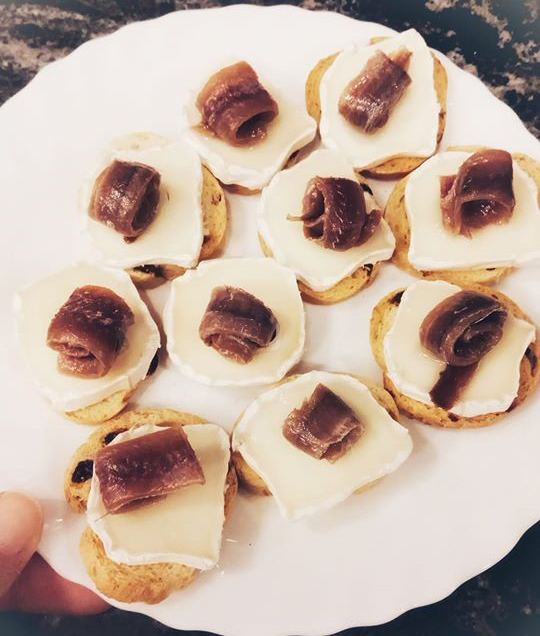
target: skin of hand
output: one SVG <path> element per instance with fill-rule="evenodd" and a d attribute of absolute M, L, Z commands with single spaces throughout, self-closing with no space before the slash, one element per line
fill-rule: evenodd
<path fill-rule="evenodd" d="M 103 612 L 108 606 L 104 601 L 84 587 L 67 581 L 59 575 L 36 553 L 43 527 L 43 513 L 39 503 L 23 494 L 7 492 L 0 494 L 0 610 L 17 610 L 28 612 L 82 615 Z"/>

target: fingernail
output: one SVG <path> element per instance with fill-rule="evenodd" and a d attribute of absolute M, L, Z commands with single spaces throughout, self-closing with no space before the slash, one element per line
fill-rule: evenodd
<path fill-rule="evenodd" d="M 7 556 L 16 555 L 31 544 L 37 544 L 40 538 L 43 520 L 42 510 L 40 504 L 31 498 L 20 493 L 13 493 L 5 492 L 0 495 L 0 554 Z"/>

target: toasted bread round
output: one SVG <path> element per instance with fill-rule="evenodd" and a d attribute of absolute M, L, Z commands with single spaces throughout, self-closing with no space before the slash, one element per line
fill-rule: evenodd
<path fill-rule="evenodd" d="M 321 80 L 325 73 L 330 67 L 340 53 L 335 53 L 325 58 L 321 59 L 309 73 L 306 81 L 305 90 L 305 96 L 306 106 L 308 113 L 319 125 L 321 117 L 320 86 Z"/>
<path fill-rule="evenodd" d="M 458 285 L 479 284 L 492 284 L 497 282 L 514 271 L 513 267 L 496 267 L 460 270 L 456 269 L 431 271 L 415 269 L 408 260 L 408 255 L 410 244 L 410 229 L 404 199 L 406 185 L 409 177 L 406 177 L 396 184 L 389 198 L 385 209 L 384 216 L 391 228 L 396 240 L 396 245 L 392 260 L 396 266 L 414 276 L 428 280 L 444 280 Z M 513 158 L 535 181 L 539 190 L 539 203 L 540 201 L 540 163 L 523 154 L 512 154 Z M 448 150 L 477 151 L 481 147 L 473 146 L 448 147 Z"/>
<path fill-rule="evenodd" d="M 162 601 L 172 592 L 183 588 L 192 582 L 198 572 L 196 568 L 178 564 L 162 563 L 143 565 L 127 565 L 114 562 L 107 557 L 101 540 L 88 526 L 80 538 L 80 552 L 88 573 L 101 593 L 110 598 L 126 603 L 141 602 L 152 604 Z M 88 438 L 86 442 L 77 449 L 65 474 L 64 489 L 66 501 L 75 512 L 81 513 L 85 511 L 90 488 L 94 458 L 99 449 L 104 447 L 113 440 L 115 436 L 131 428 L 145 424 L 153 424 L 159 426 L 176 427 L 195 424 L 204 424 L 205 420 L 197 416 L 168 409 L 147 409 L 127 412 L 104 424 Z M 229 517 L 238 486 L 236 474 L 231 461 L 225 484 L 225 517 Z"/>
<path fill-rule="evenodd" d="M 127 405 L 130 398 L 134 390 L 120 390 L 105 398 L 99 402 L 77 410 L 64 413 L 68 418 L 82 424 L 95 425 L 110 419 L 122 411 Z"/>
<path fill-rule="evenodd" d="M 329 289 L 324 291 L 316 291 L 311 288 L 300 280 L 296 281 L 304 301 L 314 304 L 327 305 L 338 303 L 351 297 L 371 284 L 375 278 L 380 268 L 380 263 L 373 264 L 365 264 L 348 276 Z M 273 257 L 272 252 L 261 236 L 259 234 L 259 240 L 264 256 Z"/>
<path fill-rule="evenodd" d="M 384 338 L 393 323 L 404 289 L 398 289 L 385 296 L 373 309 L 370 325 L 370 340 L 373 353 L 377 363 L 383 369 L 384 387 L 393 397 L 399 409 L 410 417 L 431 425 L 450 428 L 471 428 L 488 426 L 504 415 L 506 411 L 486 414 L 470 417 L 460 416 L 433 405 L 429 405 L 406 396 L 397 389 L 386 373 L 386 363 L 384 357 Z M 538 362 L 540 351 L 538 343 L 534 342 L 529 345 L 521 361 L 520 370 L 520 382 L 517 396 L 508 411 L 512 410 L 524 401 L 534 390 L 540 377 L 540 366 Z M 474 284 L 460 285 L 465 290 L 473 291 L 487 295 L 497 300 L 504 305 L 511 314 L 518 318 L 531 322 L 530 318 L 511 300 L 502 293 L 485 286 Z"/>
<path fill-rule="evenodd" d="M 116 392 L 96 403 L 73 411 L 65 412 L 64 415 L 80 424 L 93 425 L 99 424 L 104 422 L 119 414 L 127 405 L 135 389 L 121 390 Z M 159 351 L 157 351 L 149 367 L 146 377 L 152 376 L 159 364 Z"/>
<path fill-rule="evenodd" d="M 219 182 L 207 168 L 203 165 L 203 182 L 201 200 L 203 219 L 203 231 L 204 237 L 199 260 L 203 260 L 216 257 L 222 248 L 227 229 L 228 219 L 227 202 L 222 188 Z M 158 265 L 148 264 L 128 269 L 128 272 L 133 282 L 141 289 L 152 289 L 167 281 L 182 275 L 186 269 L 176 265 L 168 264 Z"/>
<path fill-rule="evenodd" d="M 261 496 L 271 496 L 271 493 L 263 480 L 247 463 L 238 451 L 233 451 L 232 458 L 238 477 L 241 486 L 253 494 Z M 385 409 L 394 420 L 399 421 L 399 413 L 396 405 L 392 397 L 389 392 L 374 383 L 359 376 L 352 375 L 365 384 L 379 404 Z M 356 494 L 360 493 L 378 483 L 380 479 L 374 481 L 356 490 Z M 294 380 L 299 375 L 293 375 L 279 382 L 278 385 Z"/>
<path fill-rule="evenodd" d="M 127 565 L 114 562 L 107 557 L 101 539 L 87 526 L 80 538 L 79 550 L 85 565 L 87 572 L 99 591 L 107 597 L 124 603 L 141 602 L 152 604 L 160 603 L 173 592 L 182 589 L 191 583 L 197 575 L 197 569 L 180 564 L 164 563 L 141 565 Z"/>
<path fill-rule="evenodd" d="M 403 177 L 423 163 L 429 157 L 396 157 L 361 171 L 363 175 L 370 178 L 382 180 L 391 180 Z M 320 94 L 320 85 L 322 78 L 337 57 L 338 52 L 319 61 L 309 74 L 306 82 L 305 91 L 306 105 L 309 114 L 320 124 L 321 115 Z M 438 144 L 443 136 L 446 120 L 446 107 L 448 82 L 446 72 L 443 66 L 436 56 L 432 54 L 434 62 L 434 84 L 438 101 L 440 105 L 439 122 L 437 137 Z M 370 39 L 371 45 L 387 38 L 381 37 Z"/>

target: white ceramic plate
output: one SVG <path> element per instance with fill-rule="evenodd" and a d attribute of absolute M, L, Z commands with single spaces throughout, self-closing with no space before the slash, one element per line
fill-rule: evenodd
<path fill-rule="evenodd" d="M 92 588 L 76 548 L 85 520 L 67 510 L 63 497 L 63 473 L 73 451 L 92 432 L 54 413 L 33 387 L 14 342 L 10 300 L 16 288 L 76 259 L 91 255 L 76 212 L 77 189 L 92 157 L 114 136 L 142 129 L 177 137 L 180 107 L 186 86 L 201 76 L 202 68 L 219 55 L 246 58 L 301 104 L 306 75 L 317 60 L 351 42 L 390 32 L 387 28 L 326 13 L 311 13 L 289 7 L 263 8 L 241 6 L 224 9 L 175 13 L 157 20 L 129 26 L 110 36 L 87 43 L 67 58 L 44 69 L 31 84 L 0 109 L 0 191 L 2 211 L 0 293 L 0 359 L 2 427 L 0 450 L 0 489 L 17 488 L 33 493 L 45 502 L 46 527 L 40 551 L 61 575 Z M 233 636 L 330 633 L 350 626 L 382 623 L 411 608 L 441 599 L 464 581 L 502 558 L 528 527 L 540 518 L 540 425 L 540 393 L 496 425 L 485 430 L 444 431 L 409 422 L 416 449 L 405 465 L 375 488 L 307 522 L 292 524 L 281 519 L 272 500 L 241 497 L 226 528 L 221 563 L 218 569 L 201 575 L 192 586 L 154 607 L 136 604 L 125 608 L 150 615 L 176 628 L 208 630 Z M 336 307 L 307 306 L 308 343 L 302 367 L 356 372 L 380 380 L 367 340 L 370 310 L 381 296 L 410 279 L 388 264 L 371 288 Z M 540 159 L 540 147 L 511 110 L 494 98 L 480 82 L 441 57 L 449 75 L 448 116 L 444 144 L 486 144 L 521 151 Z M 224 389 L 203 387 L 180 376 L 168 362 L 136 393 L 136 405 L 171 407 L 191 411 L 230 428 L 238 414 L 261 389 Z M 257 197 L 230 197 L 232 230 L 227 255 L 259 254 L 254 215 Z M 514 274 L 503 286 L 536 321 L 540 322 L 539 269 Z M 150 303 L 160 312 L 167 288 L 150 293 Z M 376 186 L 377 193 L 384 198 L 390 186 Z"/>

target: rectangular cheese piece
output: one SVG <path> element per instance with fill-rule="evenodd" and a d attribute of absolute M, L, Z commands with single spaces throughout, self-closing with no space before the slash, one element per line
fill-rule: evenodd
<path fill-rule="evenodd" d="M 431 53 L 421 35 L 412 28 L 402 33 L 368 46 L 356 45 L 341 52 L 322 78 L 320 90 L 321 106 L 320 132 L 323 143 L 326 147 L 338 150 L 357 168 L 368 168 L 394 157 L 414 156 L 427 157 L 434 153 L 437 145 L 438 117 L 440 108 L 434 86 L 434 63 Z M 404 47 L 412 53 L 408 69 L 412 82 L 391 112 L 387 124 L 373 133 L 367 133 L 350 123 L 339 113 L 338 105 L 341 94 L 346 87 L 362 70 L 369 59 L 378 51 L 390 54 Z"/>
<path fill-rule="evenodd" d="M 279 114 L 268 127 L 266 138 L 251 146 L 233 146 L 215 136 L 202 132 L 197 127 L 202 117 L 194 105 L 195 97 L 191 96 L 191 103 L 187 104 L 184 111 L 186 128 L 184 135 L 185 140 L 192 145 L 215 176 L 224 184 L 234 184 L 256 190 L 263 188 L 294 152 L 307 144 L 314 138 L 317 129 L 315 121 L 308 115 L 303 105 L 299 107 L 266 82 L 264 78 L 260 77 L 261 82 L 279 106 Z"/>
<path fill-rule="evenodd" d="M 201 203 L 202 181 L 202 173 L 200 160 L 195 151 L 186 143 L 178 142 L 167 145 L 159 145 L 146 148 L 117 151 L 113 150 L 109 161 L 115 159 L 149 165 L 161 174 L 160 197 L 156 218 L 144 232 L 132 242 L 126 243 L 122 235 L 110 227 L 87 217 L 87 229 L 96 248 L 108 264 L 120 267 L 130 267 L 145 264 L 174 264 L 184 267 L 191 267 L 198 262 L 203 239 L 203 227 Z M 86 183 L 87 192 L 84 198 L 83 214 L 87 215 L 87 206 L 94 182 Z M 109 163 L 102 165 L 95 176 Z"/>
<path fill-rule="evenodd" d="M 219 558 L 222 531 L 224 520 L 224 491 L 229 462 L 229 437 L 222 428 L 212 424 L 188 425 L 183 428 L 204 472 L 206 483 L 187 486 L 155 502 L 124 513 L 106 514 L 99 492 L 99 484 L 94 474 L 87 509 L 87 517 L 90 526 L 103 542 L 106 553 L 112 561 L 131 565 L 167 562 L 178 563 L 204 570 L 215 566 Z M 117 436 L 112 444 L 164 429 L 153 425 L 146 425 L 128 431 Z"/>
<path fill-rule="evenodd" d="M 21 290 L 15 298 L 14 305 L 19 342 L 33 379 L 43 395 L 50 400 L 54 408 L 64 411 L 71 411 L 94 404 L 118 391 L 133 389 L 146 375 L 150 364 L 160 344 L 159 332 L 137 290 L 127 274 L 121 270 L 80 263 L 46 277 Z M 47 346 L 47 331 L 52 318 L 75 289 L 85 285 L 101 286 L 110 289 L 126 302 L 134 315 L 134 323 L 127 331 L 125 344 L 109 372 L 101 378 L 85 378 L 60 372 L 57 365 L 58 353 Z"/>
<path fill-rule="evenodd" d="M 204 261 L 197 268 L 172 281 L 170 294 L 164 313 L 164 326 L 167 337 L 167 347 L 170 358 L 184 374 L 202 383 L 217 386 L 252 386 L 279 381 L 285 374 L 301 357 L 305 340 L 304 309 L 294 273 L 269 258 L 229 258 Z M 249 363 L 242 364 L 223 356 L 213 348 L 206 345 L 199 335 L 199 327 L 214 289 L 222 286 L 236 287 L 253 295 L 271 310 L 278 324 L 277 336 L 268 346 L 260 349 Z"/>
<path fill-rule="evenodd" d="M 509 267 L 540 259 L 540 212 L 538 204 L 538 190 L 533 179 L 514 161 L 513 166 L 513 185 L 515 204 L 512 216 L 507 223 L 489 225 L 472 233 L 471 237 L 453 234 L 444 228 L 440 203 L 440 176 L 455 175 L 462 164 L 473 153 L 467 152 L 444 152 L 428 160 L 410 175 L 406 184 L 404 201 L 411 232 L 408 260 L 415 268 L 434 271 L 445 269 L 470 269 L 488 267 Z"/>
<path fill-rule="evenodd" d="M 333 250 L 323 247 L 314 241 L 306 239 L 303 232 L 303 223 L 289 220 L 288 216 L 297 217 L 301 215 L 303 198 L 308 183 L 312 177 L 342 177 L 353 180 L 358 180 L 351 165 L 347 163 L 339 153 L 329 150 L 319 149 L 294 166 L 277 174 L 262 194 L 259 212 L 259 232 L 270 249 L 274 258 L 281 264 L 292 269 L 300 280 L 316 291 L 326 291 L 367 263 L 373 264 L 391 257 L 395 244 L 395 239 L 386 221 L 382 219 L 373 236 L 364 244 L 342 251 Z M 373 197 L 365 192 L 366 210 L 370 212 L 378 207 Z"/>
<path fill-rule="evenodd" d="M 249 406 L 239 421 L 233 433 L 233 449 L 239 451 L 244 459 L 264 481 L 273 495 L 283 515 L 291 519 L 298 519 L 333 506 L 344 500 L 356 490 L 394 471 L 408 456 L 412 449 L 412 442 L 407 430 L 392 419 L 385 409 L 379 405 L 367 387 L 358 380 L 350 376 L 318 371 L 314 371 L 298 377 L 263 394 Z M 282 433 L 283 424 L 292 410 L 300 408 L 304 400 L 310 396 L 320 382 L 341 398 L 353 411 L 364 427 L 361 437 L 346 454 L 333 463 L 312 457 L 289 442 Z"/>
<path fill-rule="evenodd" d="M 388 375 L 398 390 L 407 396 L 429 405 L 433 404 L 429 394 L 438 379 L 440 373 L 445 367 L 445 363 L 435 357 L 421 345 L 419 334 L 420 327 L 425 317 L 437 304 L 461 290 L 458 286 L 442 281 L 418 281 L 409 287 L 403 294 L 392 325 L 384 338 L 384 354 Z M 504 325 L 502 337 L 498 344 L 482 358 L 471 380 L 451 411 L 459 416 L 468 417 L 507 410 L 517 395 L 519 384 L 521 360 L 528 346 L 535 338 L 535 327 L 509 313 Z"/>

